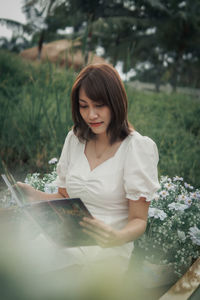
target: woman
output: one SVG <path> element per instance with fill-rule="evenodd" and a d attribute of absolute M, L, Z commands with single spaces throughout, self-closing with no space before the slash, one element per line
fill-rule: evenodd
<path fill-rule="evenodd" d="M 71 95 L 72 113 L 74 124 L 73 129 L 68 133 L 57 168 L 58 176 L 56 180 L 59 193 L 51 195 L 38 191 L 25 184 L 20 184 L 29 196 L 35 197 L 37 192 L 37 198 L 42 200 L 65 197 L 80 197 L 95 219 L 84 218 L 81 223 L 84 232 L 96 239 L 98 246 L 76 248 L 72 249 L 65 249 L 67 254 L 69 250 L 75 254 L 80 263 L 85 263 L 108 261 L 112 258 L 126 270 L 133 248 L 133 241 L 143 234 L 146 228 L 149 204 L 159 186 L 157 175 L 158 154 L 156 144 L 149 138 L 141 135 L 131 127 L 127 119 L 127 96 L 122 82 L 116 70 L 108 64 L 87 65 L 77 77 L 73 86 Z"/>

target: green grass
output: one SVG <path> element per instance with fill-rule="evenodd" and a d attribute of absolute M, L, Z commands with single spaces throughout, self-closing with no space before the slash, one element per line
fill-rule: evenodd
<path fill-rule="evenodd" d="M 177 175 L 182 176 L 187 181 L 197 187 L 200 186 L 200 167 L 199 163 L 200 153 L 200 100 L 188 97 L 188 96 L 177 94 L 168 95 L 163 93 L 145 93 L 133 91 L 131 88 L 128 88 L 129 102 L 129 118 L 134 126 L 141 134 L 149 136 L 156 142 L 158 147 L 160 156 L 159 169 L 159 175 L 168 175 L 171 177 Z"/>
<path fill-rule="evenodd" d="M 48 172 L 48 160 L 55 156 L 59 157 L 65 137 L 72 124 L 70 105 L 70 94 L 75 75 L 73 70 L 58 69 L 50 63 L 39 65 L 28 64 L 19 57 L 4 51 L 0 51 L 0 154 L 2 159 L 7 163 L 11 170 L 23 168 L 29 173 L 34 171 L 43 172 Z M 200 187 L 200 170 L 199 165 L 200 149 L 199 145 L 200 125 L 199 117 L 200 113 L 200 100 L 177 94 L 168 95 L 163 93 L 139 92 L 135 91 L 130 87 L 126 87 L 129 101 L 129 119 L 134 126 L 141 134 L 149 136 L 157 143 L 160 155 L 159 170 L 159 175 L 182 176 L 187 182 L 192 184 L 196 187 Z"/>
<path fill-rule="evenodd" d="M 0 134 L 0 154 L 2 159 L 11 167 L 28 165 L 29 170 L 35 171 L 39 169 L 45 171 L 48 166 L 48 160 L 53 156 L 59 156 L 62 147 L 64 139 L 69 129 L 72 125 L 69 96 L 74 78 L 72 70 L 62 72 L 49 63 L 39 66 L 25 63 L 18 57 L 5 52 L 1 52 L 0 56 L 4 57 L 0 62 L 7 60 L 11 61 L 14 71 L 13 76 L 17 77 L 18 75 L 22 77 L 21 73 L 26 75 L 25 79 L 19 82 L 15 85 L 12 77 L 11 66 L 9 65 L 9 73 L 4 71 L 5 67 L 0 65 L 0 73 L 1 77 L 0 88 L 0 104 L 1 108 L 0 117 L 0 123 L 1 127 Z"/>

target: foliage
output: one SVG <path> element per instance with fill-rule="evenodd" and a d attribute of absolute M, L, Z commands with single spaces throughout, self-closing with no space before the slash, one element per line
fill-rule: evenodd
<path fill-rule="evenodd" d="M 194 98 L 188 97 L 184 95 L 174 93 L 169 95 L 162 93 L 148 93 L 138 92 L 127 86 L 127 89 L 129 101 L 129 119 L 137 130 L 143 135 L 150 136 L 156 143 L 158 147 L 160 159 L 159 164 L 159 174 L 173 177 L 175 173 L 185 178 L 185 180 L 197 187 L 199 187 L 200 170 L 198 169 L 200 153 L 200 121 L 199 117 L 200 109 L 199 100 Z"/>
<path fill-rule="evenodd" d="M 1 96 L 0 100 L 1 104 L 0 120 L 1 124 L 0 139 L 0 152 L 1 158 L 10 165 L 22 165 L 28 163 L 32 170 L 36 170 L 44 167 L 44 162 L 48 161 L 49 155 L 59 155 L 65 137 L 68 130 L 72 126 L 69 97 L 72 84 L 74 77 L 74 73 L 70 70 L 67 72 L 61 72 L 49 63 L 40 66 L 28 64 L 26 64 L 17 56 L 9 56 L 4 52 L 0 52 L 0 73 L 2 73 L 2 80 L 0 84 L 1 90 L 0 89 Z"/>
<path fill-rule="evenodd" d="M 114 65 L 119 61 L 123 61 L 124 65 L 124 71 L 126 72 L 132 68 L 138 69 L 140 78 L 148 73 L 148 81 L 155 81 L 158 90 L 161 82 L 171 82 L 175 89 L 178 84 L 185 84 L 199 86 L 199 74 L 198 70 L 199 60 L 199 14 L 200 6 L 198 1 L 190 0 L 186 2 L 179 0 L 174 1 L 170 0 L 166 1 L 160 0 L 154 1 L 150 0 L 146 1 L 137 0 L 105 1 L 92 0 L 82 1 L 79 0 L 75 1 L 66 1 L 62 3 L 62 18 L 65 14 L 68 25 L 75 27 L 75 37 L 79 36 L 82 40 L 85 51 L 89 50 L 93 50 L 100 45 L 105 49 L 104 57 L 109 59 Z M 53 19 L 57 16 L 56 21 L 61 10 L 57 10 L 51 17 L 51 24 L 53 24 Z M 139 68 L 142 63 L 147 63 L 149 70 Z M 191 78 L 190 74 L 195 74 L 195 81 L 193 75 Z"/>
<path fill-rule="evenodd" d="M 28 40 L 23 36 L 12 36 L 11 40 L 5 37 L 0 37 L 0 45 L 1 49 L 3 49 L 18 53 L 26 48 L 28 48 L 30 45 Z"/>
<path fill-rule="evenodd" d="M 25 179 L 25 183 L 29 184 L 30 185 L 36 189 L 47 193 L 53 193 L 57 192 L 57 188 L 53 183 L 57 176 L 56 168 L 55 164 L 57 163 L 57 158 L 54 158 L 49 161 L 49 164 L 53 166 L 51 169 L 53 170 L 49 173 L 45 173 L 42 177 L 40 173 L 36 173 L 30 174 L 32 173 L 27 174 L 26 178 Z"/>
<path fill-rule="evenodd" d="M 13 20 L 4 19 L 0 19 L 1 23 L 21 30 L 21 32 L 32 34 L 32 39 L 31 44 L 38 44 L 38 59 L 42 50 L 42 46 L 44 42 L 55 40 L 60 37 L 59 30 L 68 27 L 73 27 L 74 34 L 70 35 L 65 34 L 65 38 L 79 39 L 82 43 L 81 48 L 87 64 L 89 51 L 95 51 L 98 46 L 104 47 L 105 52 L 104 57 L 116 66 L 117 61 L 122 61 L 124 70 L 126 72 L 133 68 L 137 70 L 137 75 L 139 79 L 155 82 L 158 91 L 161 83 L 170 82 L 175 90 L 178 85 L 186 85 L 194 87 L 200 87 L 199 67 L 200 37 L 199 15 L 200 11 L 200 4 L 198 0 L 190 0 L 186 1 L 178 0 L 111 0 L 107 1 L 95 0 L 52 0 L 48 1 L 34 0 L 35 1 L 23 0 L 23 10 L 27 18 L 27 24 L 23 25 Z M 2 41 L 4 47 L 12 47 L 8 42 Z M 11 48 L 16 50 L 19 48 L 17 44 Z M 145 65 L 149 68 L 141 68 L 141 65 Z"/>
<path fill-rule="evenodd" d="M 19 59 L 14 55 L 13 55 L 7 51 L 2 51 L 1 49 L 0 56 L 0 63 L 1 89 L 5 94 L 6 92 L 6 88 L 7 82 L 12 88 L 12 86 L 15 88 L 19 87 L 19 88 L 29 80 L 28 71 L 27 65 L 20 59 Z"/>
<path fill-rule="evenodd" d="M 184 182 L 182 177 L 175 176 L 172 180 L 170 177 L 166 176 L 167 177 L 162 177 L 160 182 L 161 186 L 150 206 L 149 211 L 148 225 L 145 234 L 136 241 L 136 249 L 143 253 L 145 259 L 153 263 L 166 264 L 173 265 L 175 272 L 180 277 L 190 265 L 193 259 L 197 259 L 200 254 L 200 220 L 199 216 L 200 204 L 200 190 L 195 190 L 191 185 Z"/>

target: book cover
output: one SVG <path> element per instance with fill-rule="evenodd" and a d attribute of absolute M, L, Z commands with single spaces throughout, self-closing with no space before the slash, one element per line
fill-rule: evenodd
<path fill-rule="evenodd" d="M 86 207 L 83 203 L 80 198 L 66 198 L 64 199 L 57 199 L 48 201 L 36 202 L 31 203 L 24 206 L 24 210 L 34 219 L 45 234 L 56 244 L 60 246 L 65 247 L 87 246 L 96 244 L 95 240 L 93 239 L 82 231 L 82 227 L 79 223 L 83 217 L 92 217 L 90 213 Z"/>

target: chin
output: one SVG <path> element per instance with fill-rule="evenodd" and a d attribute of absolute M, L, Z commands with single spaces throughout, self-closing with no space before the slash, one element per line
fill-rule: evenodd
<path fill-rule="evenodd" d="M 92 132 L 98 135 L 101 134 L 106 134 L 106 130 L 98 128 L 91 128 Z"/>

